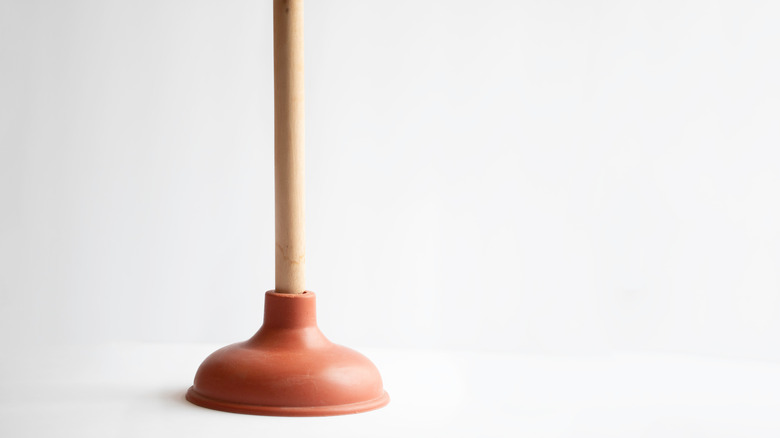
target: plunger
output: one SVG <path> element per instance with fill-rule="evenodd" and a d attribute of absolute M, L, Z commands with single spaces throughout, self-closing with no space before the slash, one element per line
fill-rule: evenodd
<path fill-rule="evenodd" d="M 320 416 L 356 413 L 380 408 L 390 402 L 378 371 L 370 360 L 356 351 L 330 342 L 319 329 L 316 322 L 315 294 L 305 289 L 304 194 L 304 89 L 303 60 L 303 0 L 273 0 L 275 103 L 275 233 L 276 238 L 275 273 L 275 289 L 265 293 L 264 322 L 257 333 L 246 341 L 233 344 L 218 350 L 206 358 L 197 371 L 193 385 L 186 394 L 187 400 L 202 407 L 236 413 L 285 416 Z"/>

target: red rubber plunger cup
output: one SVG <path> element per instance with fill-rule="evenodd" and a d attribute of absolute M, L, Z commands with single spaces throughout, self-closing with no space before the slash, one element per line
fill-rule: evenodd
<path fill-rule="evenodd" d="M 282 294 L 268 291 L 265 298 L 265 320 L 259 331 L 249 340 L 225 347 L 211 354 L 202 364 L 196 374 L 194 384 L 187 393 L 187 399 L 195 404 L 212 409 L 248 414 L 291 416 L 319 416 L 357 413 L 382 407 L 390 401 L 384 390 L 380 374 L 372 362 L 358 352 L 330 342 L 318 328 L 316 322 L 315 295 L 308 291 L 301 294 Z"/>
<path fill-rule="evenodd" d="M 389 402 L 380 374 L 372 362 L 358 352 L 330 342 L 316 326 L 316 294 L 305 290 L 304 196 L 303 0 L 274 0 L 275 137 L 276 282 L 275 290 L 266 292 L 263 324 L 257 333 L 248 340 L 230 345 L 214 352 L 201 365 L 185 398 L 194 404 L 211 409 L 247 414 L 290 416 L 320 416 L 356 413 L 380 408 Z"/>

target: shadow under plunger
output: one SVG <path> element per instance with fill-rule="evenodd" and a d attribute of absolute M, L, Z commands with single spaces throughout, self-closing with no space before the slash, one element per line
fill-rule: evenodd
<path fill-rule="evenodd" d="M 235 413 L 288 416 L 320 416 L 356 413 L 384 407 L 389 401 L 378 370 L 370 360 L 356 351 L 330 342 L 317 327 L 315 294 L 305 289 L 304 182 L 304 86 L 303 63 L 303 0 L 273 0 L 275 101 L 275 165 L 276 289 L 265 294 L 264 321 L 259 331 L 247 341 L 226 346 L 207 357 L 197 371 L 193 386 L 187 391 L 186 400 L 203 407 Z"/>

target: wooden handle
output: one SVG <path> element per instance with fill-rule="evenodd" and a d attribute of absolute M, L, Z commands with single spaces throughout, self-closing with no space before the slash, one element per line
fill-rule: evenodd
<path fill-rule="evenodd" d="M 303 0 L 273 0 L 274 51 L 275 105 L 275 226 L 276 252 L 275 291 L 279 293 L 303 293 L 305 289 L 305 255 L 304 128 L 304 67 L 303 44 Z"/>

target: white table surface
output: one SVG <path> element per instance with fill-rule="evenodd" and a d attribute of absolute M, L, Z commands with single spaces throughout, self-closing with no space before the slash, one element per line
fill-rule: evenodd
<path fill-rule="evenodd" d="M 189 404 L 183 397 L 202 358 L 221 345 L 129 344 L 44 348 L 21 352 L 5 350 L 0 368 L 0 437 L 235 437 L 392 437 L 407 436 L 520 437 L 780 437 L 780 364 L 676 355 L 626 354 L 594 356 L 533 356 L 512 354 L 409 350 L 361 350 L 379 366 L 392 401 L 389 406 L 377 411 L 349 416 L 310 418 L 286 418 L 239 415 L 208 410 Z"/>

